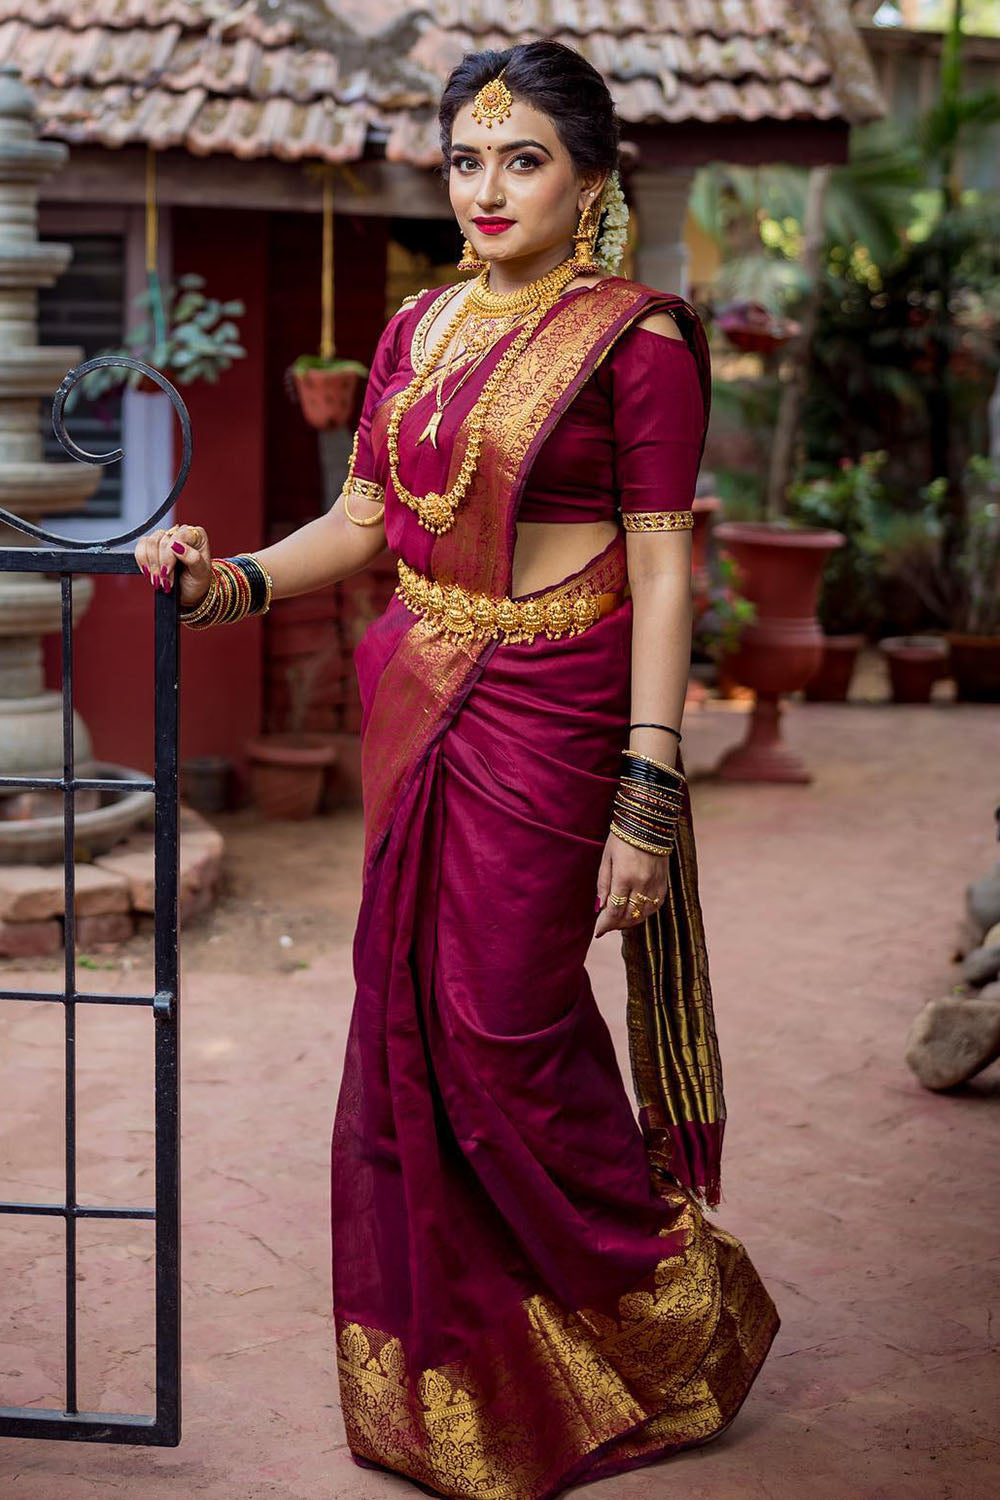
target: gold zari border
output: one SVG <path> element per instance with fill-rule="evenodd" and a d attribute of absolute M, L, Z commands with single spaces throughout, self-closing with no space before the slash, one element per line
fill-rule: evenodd
<path fill-rule="evenodd" d="M 399 559 L 397 565 L 400 582 L 395 591 L 412 613 L 432 618 L 452 638 L 500 639 L 504 644 L 533 641 L 536 635 L 543 634 L 550 639 L 580 633 L 600 617 L 602 596 L 595 593 L 578 594 L 572 601 L 556 590 L 548 595 L 520 600 L 470 591 L 456 583 L 443 584 L 418 572 Z"/>
<path fill-rule="evenodd" d="M 410 1370 L 401 1338 L 352 1320 L 340 1321 L 337 1354 L 342 1407 L 350 1447 L 356 1453 L 461 1500 L 535 1500 L 595 1450 L 619 1440 L 595 1460 L 595 1469 L 618 1458 L 652 1457 L 665 1448 L 706 1439 L 723 1427 L 739 1408 L 778 1329 L 777 1311 L 739 1240 L 705 1220 L 679 1188 L 672 1187 L 679 1214 L 674 1229 L 659 1231 L 664 1240 L 680 1231 L 685 1248 L 660 1260 L 651 1274 L 618 1298 L 616 1309 L 569 1311 L 547 1293 L 531 1296 L 478 1342 L 474 1355 L 444 1366 Z M 542 1410 L 559 1417 L 549 1428 L 538 1417 Z"/>
<path fill-rule="evenodd" d="M 670 531 L 694 528 L 693 510 L 674 510 L 672 511 L 622 512 L 622 520 L 624 529 L 631 532 L 656 531 Z"/>

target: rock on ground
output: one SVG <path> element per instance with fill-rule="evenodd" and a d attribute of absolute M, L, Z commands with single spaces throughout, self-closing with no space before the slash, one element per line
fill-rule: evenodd
<path fill-rule="evenodd" d="M 924 1087 L 935 1090 L 950 1088 L 974 1076 L 1000 1055 L 1000 984 L 989 987 L 998 993 L 991 999 L 947 997 L 929 1002 L 913 1023 L 906 1047 L 906 1062 Z"/>

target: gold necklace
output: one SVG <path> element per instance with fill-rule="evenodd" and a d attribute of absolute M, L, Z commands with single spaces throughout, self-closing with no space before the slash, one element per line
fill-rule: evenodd
<path fill-rule="evenodd" d="M 455 398 L 466 382 L 491 351 L 497 342 L 516 326 L 517 319 L 485 318 L 481 315 L 469 313 L 456 332 L 456 337 L 461 336 L 462 344 L 442 362 L 434 385 L 435 407 L 424 429 L 416 440 L 418 444 L 429 437 L 433 447 L 437 448 L 437 431 L 444 414 L 444 408 Z M 452 371 L 467 357 L 469 363 L 448 395 L 444 397 L 444 385 Z"/>
<path fill-rule="evenodd" d="M 537 280 L 514 293 L 499 295 L 488 292 L 488 267 L 474 284 L 468 300 L 476 295 L 480 312 L 527 313 L 527 319 L 497 364 L 464 422 L 470 432 L 460 469 L 450 490 L 417 496 L 404 485 L 399 474 L 398 433 L 403 416 L 430 385 L 438 363 L 465 315 L 465 303 L 449 324 L 421 370 L 403 390 L 393 404 L 386 435 L 390 478 L 397 498 L 415 512 L 421 525 L 438 536 L 452 527 L 456 512 L 467 492 L 480 454 L 486 413 L 493 396 L 548 311 L 554 305 L 566 284 L 578 274 L 573 259 L 569 258 Z"/>

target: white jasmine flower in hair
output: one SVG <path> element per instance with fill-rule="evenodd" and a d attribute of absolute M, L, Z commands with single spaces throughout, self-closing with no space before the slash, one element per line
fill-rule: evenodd
<path fill-rule="evenodd" d="M 616 170 L 609 175 L 602 197 L 603 222 L 595 247 L 595 257 L 598 263 L 612 274 L 616 274 L 621 264 L 627 240 L 629 213 L 622 191 L 619 172 Z"/>

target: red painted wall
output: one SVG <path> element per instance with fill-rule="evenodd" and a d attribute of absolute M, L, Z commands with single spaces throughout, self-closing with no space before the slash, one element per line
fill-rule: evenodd
<path fill-rule="evenodd" d="M 247 358 L 235 363 L 214 386 L 199 382 L 179 388 L 190 410 L 193 432 L 193 466 L 179 505 L 177 519 L 204 525 L 217 555 L 253 549 L 264 543 L 265 353 L 267 286 L 267 216 L 263 213 L 176 209 L 173 224 L 173 262 L 177 274 L 194 271 L 206 277 L 206 291 L 226 299 L 241 298 L 247 308 L 239 323 Z M 76 703 L 90 728 L 97 756 L 149 770 L 152 756 L 152 601 L 144 579 L 105 578 L 95 580 L 95 598 L 77 630 Z M 258 731 L 261 721 L 261 621 L 251 620 L 201 633 L 182 632 L 181 757 L 215 752 L 239 758 L 244 739 Z"/>
<path fill-rule="evenodd" d="M 178 208 L 173 212 L 173 264 L 177 274 L 194 271 L 204 275 L 208 293 L 243 300 L 246 310 L 239 323 L 247 358 L 236 363 L 214 386 L 200 382 L 180 388 L 191 414 L 194 448 L 192 471 L 180 501 L 177 519 L 204 525 L 217 556 L 257 548 L 318 515 L 322 501 L 317 439 L 284 389 L 284 371 L 295 356 L 318 348 L 320 311 L 320 222 L 317 215 Z M 152 761 L 152 599 L 142 578 L 95 579 L 95 598 L 77 630 L 76 702 L 92 733 L 96 756 L 149 771 Z M 204 632 L 182 632 L 181 757 L 221 753 L 241 762 L 243 743 L 263 727 L 263 622 L 254 619 Z M 338 353 L 369 361 L 384 324 L 387 220 L 338 215 L 335 236 L 336 283 L 335 330 Z M 58 642 L 46 642 L 50 682 L 58 683 Z"/>

